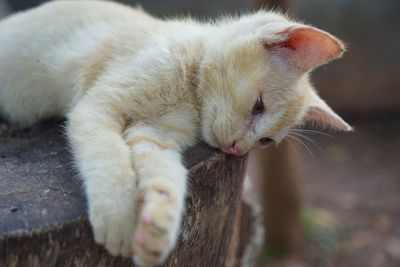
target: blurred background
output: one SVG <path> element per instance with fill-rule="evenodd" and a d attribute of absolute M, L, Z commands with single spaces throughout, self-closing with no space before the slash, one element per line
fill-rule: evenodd
<path fill-rule="evenodd" d="M 328 31 L 346 42 L 348 51 L 342 59 L 320 68 L 313 74 L 313 82 L 322 96 L 338 113 L 355 127 L 355 133 L 325 135 L 313 133 L 309 135 L 316 143 L 303 140 L 311 151 L 301 148 L 287 150 L 283 154 L 296 154 L 295 158 L 283 157 L 281 161 L 296 161 L 294 169 L 300 171 L 295 173 L 289 171 L 289 184 L 282 183 L 285 178 L 278 174 L 268 177 L 268 185 L 276 193 L 265 200 L 272 205 L 281 204 L 271 208 L 267 221 L 278 221 L 277 225 L 287 225 L 283 230 L 288 236 L 269 234 L 271 238 L 263 252 L 260 266 L 294 266 L 385 267 L 400 267 L 400 67 L 399 36 L 400 20 L 400 0 L 340 0 L 330 1 L 308 0 L 276 1 L 224 0 L 144 0 L 139 3 L 150 13 L 161 16 L 188 14 L 199 17 L 215 17 L 221 14 L 238 13 L 254 9 L 267 2 L 269 7 L 279 6 L 303 21 Z M 0 18 L 10 13 L 38 5 L 41 1 L 0 0 Z M 287 210 L 296 215 L 286 219 L 278 214 Z M 285 224 L 285 220 L 292 220 L 293 224 Z M 120 1 L 127 3 L 135 3 L 140 1 Z M 284 162 L 283 168 L 290 166 Z"/>

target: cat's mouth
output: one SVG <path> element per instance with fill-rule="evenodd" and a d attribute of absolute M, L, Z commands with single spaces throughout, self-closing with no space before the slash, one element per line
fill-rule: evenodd
<path fill-rule="evenodd" d="M 247 153 L 247 151 L 240 149 L 239 142 L 235 142 L 227 149 L 220 148 L 225 152 L 233 155 L 240 156 L 246 153 Z M 276 142 L 272 139 L 267 137 L 262 137 L 264 138 L 259 139 L 256 144 L 256 147 L 260 149 L 264 149 L 268 147 L 274 142 Z"/>
<path fill-rule="evenodd" d="M 257 143 L 257 148 L 262 149 L 264 149 L 270 146 L 274 141 L 273 139 L 266 137 L 259 139 Z"/>

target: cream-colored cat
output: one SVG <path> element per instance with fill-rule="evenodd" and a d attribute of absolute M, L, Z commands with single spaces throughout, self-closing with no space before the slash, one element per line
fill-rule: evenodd
<path fill-rule="evenodd" d="M 340 130 L 350 130 L 349 126 L 319 98 L 309 82 L 309 72 L 316 67 L 342 55 L 344 45 L 331 35 L 315 28 L 294 22 L 279 14 L 264 11 L 236 18 L 228 18 L 212 23 L 201 23 L 190 20 L 158 20 L 139 10 L 111 2 L 97 1 L 55 1 L 0 21 L 0 115 L 13 123 L 26 127 L 46 118 L 68 116 L 67 130 L 76 164 L 84 181 L 88 202 L 90 219 L 96 242 L 102 244 L 114 255 L 133 256 L 138 265 L 151 266 L 163 263 L 177 240 L 183 210 L 188 173 L 181 162 L 181 152 L 201 139 L 214 146 L 234 155 L 242 155 L 255 146 L 263 147 L 272 141 L 280 142 L 291 128 L 310 119 Z"/>

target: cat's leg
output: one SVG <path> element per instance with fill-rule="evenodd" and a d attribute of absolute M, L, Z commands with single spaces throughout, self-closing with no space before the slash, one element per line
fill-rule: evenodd
<path fill-rule="evenodd" d="M 147 125 L 138 125 L 126 131 L 126 143 L 131 147 L 133 166 L 139 177 L 139 186 L 141 202 L 142 202 L 137 224 L 133 238 L 132 244 L 134 252 L 134 259 L 140 266 L 152 266 L 157 265 L 163 262 L 175 245 L 179 232 L 184 205 L 187 179 L 187 171 L 181 162 L 180 148 L 182 144 L 174 140 L 179 139 L 183 141 L 184 137 L 179 138 L 177 134 L 168 134 L 168 130 L 164 129 L 157 129 Z"/>
<path fill-rule="evenodd" d="M 89 218 L 93 230 L 95 241 L 105 246 L 109 252 L 115 255 L 122 255 L 127 256 L 131 255 L 131 237 L 133 233 L 135 220 L 136 186 L 137 179 L 132 167 L 129 148 L 122 138 L 124 123 L 120 112 L 111 108 L 104 104 L 95 101 L 101 97 L 86 97 L 79 102 L 69 115 L 67 129 L 76 164 L 83 179 L 88 203 Z"/>

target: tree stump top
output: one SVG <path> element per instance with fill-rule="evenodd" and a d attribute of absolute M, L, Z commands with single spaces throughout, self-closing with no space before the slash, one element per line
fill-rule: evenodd
<path fill-rule="evenodd" d="M 80 180 L 72 165 L 72 157 L 68 150 L 66 141 L 63 137 L 62 123 L 46 122 L 33 128 L 24 130 L 9 130 L 0 123 L 0 266 L 9 266 L 13 264 L 29 266 L 52 266 L 57 263 L 90 266 L 131 265 L 131 260 L 111 256 L 101 247 L 94 244 L 86 212 L 86 204 Z M 241 184 L 244 170 L 244 159 L 223 154 L 204 144 L 200 144 L 184 154 L 184 160 L 191 173 L 191 177 L 187 201 L 187 207 L 180 240 L 177 247 L 178 253 L 174 252 L 165 266 L 197 266 L 224 266 L 228 248 L 233 229 L 233 223 L 236 211 L 240 201 Z M 199 260 L 193 265 L 193 259 Z"/>

